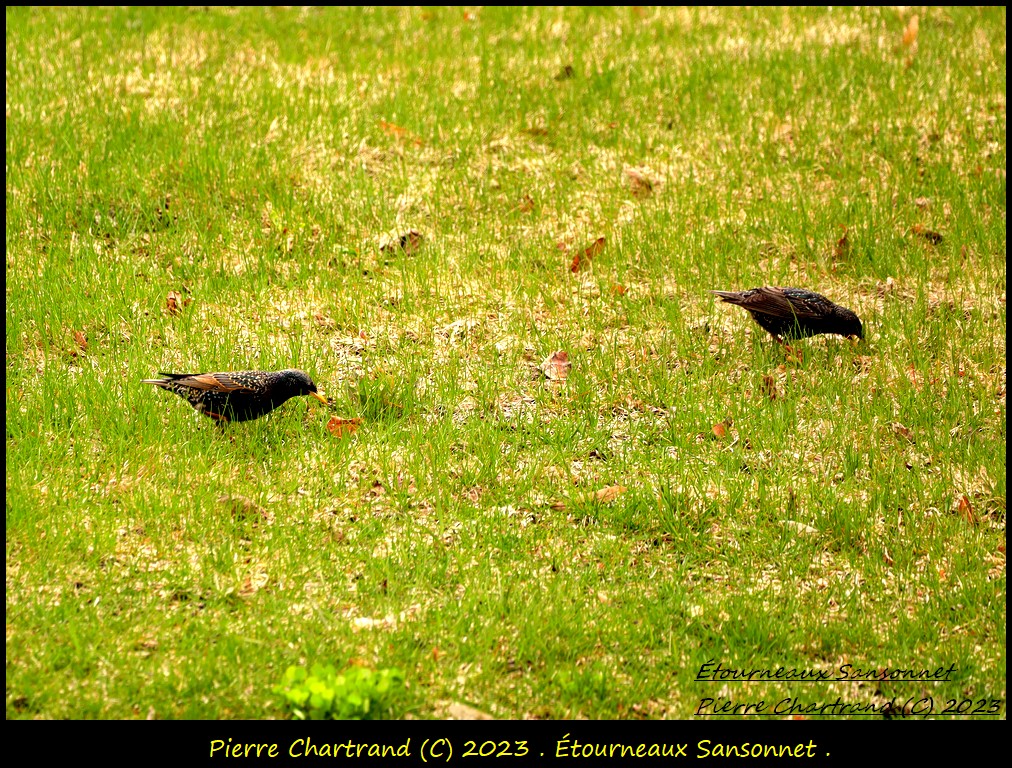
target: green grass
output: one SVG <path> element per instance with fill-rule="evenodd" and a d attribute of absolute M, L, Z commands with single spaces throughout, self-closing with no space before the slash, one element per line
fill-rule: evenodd
<path fill-rule="evenodd" d="M 461 701 L 499 717 L 689 717 L 704 696 L 870 702 L 932 694 L 936 699 L 1005 698 L 1006 10 L 920 10 L 917 41 L 902 41 L 913 10 L 484 10 L 8 9 L 6 123 L 6 711 L 7 717 L 282 717 L 285 704 L 272 690 L 290 665 L 403 669 L 405 712 L 432 718 Z M 298 398 L 265 419 L 219 431 L 179 399 L 138 382 L 157 372 L 305 368 L 333 405 Z M 708 291 L 766 284 L 810 287 L 859 312 L 867 342 L 818 337 L 784 352 L 738 309 L 716 303 Z M 714 686 L 692 680 L 710 658 L 732 667 L 958 667 L 950 683 Z M 557 349 L 573 361 L 568 381 L 549 382 L 538 366 Z M 354 434 L 337 440 L 325 427 L 330 416 L 365 420 Z M 424 238 L 410 254 L 380 246 L 411 228 Z M 603 235 L 606 245 L 576 274 L 571 260 Z M 191 301 L 175 316 L 165 309 L 170 290 Z"/>

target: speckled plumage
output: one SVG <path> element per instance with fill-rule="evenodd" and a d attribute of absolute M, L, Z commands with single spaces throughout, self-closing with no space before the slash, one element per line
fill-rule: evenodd
<path fill-rule="evenodd" d="M 820 334 L 834 334 L 863 338 L 863 328 L 860 320 L 854 312 L 834 303 L 823 295 L 800 288 L 766 286 L 738 292 L 710 291 L 725 301 L 748 310 L 755 322 L 776 338 L 782 339 L 807 337 Z"/>
<path fill-rule="evenodd" d="M 246 421 L 258 418 L 270 412 L 292 397 L 310 395 L 325 403 L 327 399 L 318 393 L 316 385 L 306 373 L 300 370 L 291 369 L 276 372 L 268 371 L 247 371 L 194 374 L 158 373 L 163 379 L 142 380 L 183 397 L 199 412 L 221 423 L 232 421 Z"/>

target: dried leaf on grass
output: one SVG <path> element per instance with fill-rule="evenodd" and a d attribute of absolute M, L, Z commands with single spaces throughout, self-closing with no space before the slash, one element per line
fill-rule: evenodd
<path fill-rule="evenodd" d="M 193 301 L 189 298 L 184 299 L 181 293 L 177 291 L 169 291 L 167 295 L 166 304 L 165 308 L 168 314 L 175 316 L 180 314 L 183 308 L 189 305 Z"/>
<path fill-rule="evenodd" d="M 422 140 L 403 127 L 397 125 L 381 119 L 378 124 L 381 130 L 389 135 L 399 139 L 410 139 L 417 147 L 423 144 Z"/>
<path fill-rule="evenodd" d="M 87 338 L 82 331 L 73 331 L 73 338 L 77 348 L 70 350 L 69 355 L 72 357 L 76 357 L 87 350 Z"/>
<path fill-rule="evenodd" d="M 780 524 L 789 529 L 794 531 L 799 534 L 804 535 L 815 535 L 819 533 L 818 529 L 798 521 L 792 520 L 781 520 Z"/>
<path fill-rule="evenodd" d="M 403 137 L 408 133 L 407 129 L 381 119 L 379 122 L 379 126 L 381 130 L 389 135 L 394 136 L 399 138 Z"/>
<path fill-rule="evenodd" d="M 590 260 L 600 254 L 604 247 L 605 243 L 605 238 L 603 235 L 588 247 L 574 256 L 570 266 L 570 271 L 574 273 L 578 272 L 582 267 L 588 265 Z"/>
<path fill-rule="evenodd" d="M 227 508 L 236 520 L 261 519 L 266 521 L 270 521 L 270 513 L 263 507 L 251 499 L 238 495 L 230 495 L 226 494 L 218 497 L 218 502 Z"/>
<path fill-rule="evenodd" d="M 321 328 L 334 328 L 336 325 L 335 321 L 331 318 L 321 313 L 317 312 L 313 317 L 314 322 Z"/>
<path fill-rule="evenodd" d="M 842 226 L 842 235 L 837 241 L 834 247 L 833 252 L 834 258 L 839 259 L 844 259 L 850 254 L 850 242 L 848 236 L 848 229 L 846 226 Z"/>
<path fill-rule="evenodd" d="M 563 351 L 556 351 L 542 362 L 540 368 L 548 379 L 555 381 L 563 381 L 567 379 L 572 366 L 567 352 Z"/>
<path fill-rule="evenodd" d="M 910 229 L 913 233 L 922 237 L 931 244 L 936 246 L 942 243 L 944 239 L 943 235 L 927 228 L 921 224 L 916 224 Z"/>
<path fill-rule="evenodd" d="M 721 422 L 713 425 L 711 430 L 714 437 L 722 440 L 726 438 L 729 430 L 733 425 L 733 419 L 729 417 Z"/>
<path fill-rule="evenodd" d="M 961 494 L 956 503 L 956 511 L 970 523 L 973 525 L 977 525 L 979 521 L 973 506 L 969 498 L 966 494 Z"/>
<path fill-rule="evenodd" d="M 422 244 L 424 237 L 419 231 L 412 229 L 393 237 L 387 237 L 381 243 L 380 248 L 382 252 L 388 253 L 400 250 L 407 254 L 411 254 Z"/>
<path fill-rule="evenodd" d="M 653 193 L 655 183 L 648 169 L 637 167 L 630 167 L 625 170 L 630 190 L 634 197 L 641 199 L 648 197 Z"/>
<path fill-rule="evenodd" d="M 628 490 L 625 486 L 617 485 L 613 485 L 599 490 L 592 495 L 595 500 L 601 502 L 610 502 Z"/>
<path fill-rule="evenodd" d="M 572 503 L 577 505 L 591 502 L 606 503 L 613 501 L 619 496 L 627 491 L 627 487 L 619 485 L 614 485 L 589 493 L 576 496 L 572 499 Z M 564 511 L 568 506 L 566 501 L 559 500 L 551 504 L 550 508 L 557 511 Z"/>
<path fill-rule="evenodd" d="M 779 395 L 776 380 L 773 376 L 766 374 L 763 376 L 762 391 L 763 393 L 770 401 L 778 399 Z"/>
<path fill-rule="evenodd" d="M 909 48 L 917 41 L 919 30 L 919 18 L 916 14 L 911 17 L 906 26 L 903 33 L 902 40 L 903 45 Z"/>
<path fill-rule="evenodd" d="M 904 438 L 910 442 L 916 442 L 912 432 L 909 428 L 898 422 L 892 422 L 891 427 L 894 433 Z"/>
<path fill-rule="evenodd" d="M 335 416 L 330 419 L 326 427 L 334 437 L 341 438 L 354 433 L 362 423 L 363 418 L 342 419 Z"/>

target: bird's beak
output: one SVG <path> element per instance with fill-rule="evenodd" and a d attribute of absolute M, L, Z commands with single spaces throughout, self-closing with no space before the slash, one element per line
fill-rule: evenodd
<path fill-rule="evenodd" d="M 321 394 L 317 392 L 309 392 L 310 395 L 318 400 L 325 405 L 328 403 L 328 399 Z"/>

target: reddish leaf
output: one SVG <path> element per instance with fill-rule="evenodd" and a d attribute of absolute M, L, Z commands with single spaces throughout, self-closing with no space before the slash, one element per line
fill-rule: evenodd
<path fill-rule="evenodd" d="M 582 504 L 593 502 L 606 503 L 613 501 L 620 495 L 627 491 L 626 486 L 615 485 L 601 489 L 597 491 L 579 495 L 573 498 L 573 503 Z M 550 508 L 556 511 L 565 511 L 567 508 L 567 502 L 562 500 L 551 503 Z"/>
<path fill-rule="evenodd" d="M 901 423 L 897 422 L 893 422 L 891 425 L 893 432 L 911 442 L 915 441 L 912 431 Z"/>
<path fill-rule="evenodd" d="M 779 396 L 776 380 L 773 376 L 767 374 L 763 376 L 762 392 L 771 400 L 776 400 Z"/>
<path fill-rule="evenodd" d="M 626 288 L 620 284 L 616 284 L 611 287 L 611 291 L 614 295 L 623 296 L 626 292 Z"/>
<path fill-rule="evenodd" d="M 653 181 L 644 169 L 638 168 L 626 168 L 626 172 L 630 189 L 634 196 L 640 199 L 645 198 L 651 195 L 653 191 L 654 185 Z"/>
<path fill-rule="evenodd" d="M 401 138 L 405 136 L 408 132 L 406 129 L 397 125 L 381 119 L 379 122 L 379 126 L 381 130 L 389 135 Z"/>
<path fill-rule="evenodd" d="M 928 229 L 923 224 L 917 224 L 912 227 L 912 232 L 922 237 L 933 245 L 938 245 L 942 243 L 944 239 L 942 234 L 935 231 Z"/>
<path fill-rule="evenodd" d="M 343 419 L 336 417 L 332 417 L 327 424 L 327 428 L 333 436 L 340 438 L 354 433 L 363 421 L 363 418 Z"/>
<path fill-rule="evenodd" d="M 174 316 L 180 314 L 183 308 L 191 303 L 191 299 L 183 299 L 182 294 L 177 291 L 169 291 L 167 295 L 166 304 L 166 310 L 169 314 Z"/>
<path fill-rule="evenodd" d="M 964 494 L 959 497 L 957 504 L 957 510 L 968 522 L 974 525 L 978 524 L 978 519 L 971 502 L 967 495 Z"/>
<path fill-rule="evenodd" d="M 626 492 L 627 488 L 625 486 L 615 485 L 598 490 L 598 491 L 593 494 L 593 498 L 600 502 L 608 502 L 612 501 L 620 495 Z"/>
<path fill-rule="evenodd" d="M 602 236 L 584 250 L 576 254 L 573 259 L 569 270 L 574 273 L 578 272 L 583 265 L 589 263 L 591 259 L 600 254 L 604 247 L 606 237 Z"/>
<path fill-rule="evenodd" d="M 842 226 L 843 234 L 834 247 L 834 257 L 837 259 L 842 259 L 849 255 L 850 249 L 850 244 L 847 232 L 848 232 L 848 227 Z"/>
<path fill-rule="evenodd" d="M 561 381 L 567 379 L 572 366 L 567 352 L 563 351 L 556 351 L 542 362 L 540 367 L 548 379 L 555 381 Z"/>
<path fill-rule="evenodd" d="M 902 38 L 902 42 L 905 47 L 911 47 L 917 40 L 919 29 L 919 19 L 918 15 L 913 15 L 910 19 L 904 30 Z"/>
<path fill-rule="evenodd" d="M 81 351 L 85 351 L 87 348 L 87 339 L 84 333 L 80 331 L 75 331 L 73 335 L 74 340 L 77 345 Z"/>
<path fill-rule="evenodd" d="M 411 254 L 420 246 L 423 241 L 424 237 L 418 230 L 411 229 L 392 239 L 388 239 L 385 243 L 381 245 L 381 251 L 386 252 L 391 252 L 399 250 L 407 254 Z"/>
<path fill-rule="evenodd" d="M 723 440 L 727 434 L 727 430 L 726 426 L 722 423 L 717 423 L 712 426 L 712 431 L 713 435 L 719 439 Z"/>

